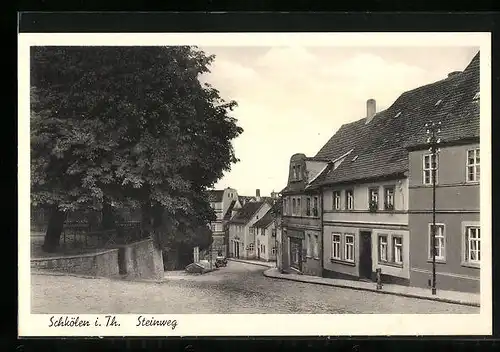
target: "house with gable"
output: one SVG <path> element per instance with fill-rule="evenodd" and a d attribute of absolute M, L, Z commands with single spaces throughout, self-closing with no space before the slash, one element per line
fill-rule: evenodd
<path fill-rule="evenodd" d="M 436 289 L 480 292 L 481 240 L 480 211 L 480 152 L 479 67 L 480 57 L 479 52 L 463 72 L 454 73 L 449 80 L 453 82 L 454 87 L 451 92 L 440 104 L 451 106 L 442 114 L 429 116 L 429 120 L 435 123 L 440 123 L 439 144 L 440 149 L 435 158 L 430 154 L 426 130 L 423 126 L 408 143 L 409 159 L 409 227 L 411 235 L 410 250 L 410 285 L 428 287 L 432 278 L 432 250 L 434 246 L 436 261 Z M 436 167 L 436 241 L 432 247 L 432 203 L 433 167 Z"/>
<path fill-rule="evenodd" d="M 228 222 L 229 256 L 234 258 L 249 259 L 255 259 L 257 256 L 257 247 L 256 249 L 257 237 L 253 225 L 267 213 L 271 207 L 271 203 L 267 200 L 262 200 L 260 197 L 260 191 L 257 189 L 255 200 L 249 200 L 240 208 Z"/>
<path fill-rule="evenodd" d="M 281 229 L 279 225 L 281 221 L 280 216 L 282 209 L 281 202 L 272 194 L 273 202 L 272 206 L 265 214 L 265 215 L 252 225 L 256 238 L 256 248 L 257 252 L 256 259 L 267 261 L 276 261 L 279 241 Z"/>
<path fill-rule="evenodd" d="M 456 101 L 456 91 L 460 80 L 459 75 L 451 74 L 447 78 L 404 93 L 386 110 L 377 113 L 375 99 L 367 100 L 367 117 L 343 126 L 314 157 L 332 160 L 324 170 L 306 188 L 310 190 L 319 189 L 322 196 L 323 276 L 370 280 L 374 280 L 376 270 L 381 269 L 383 281 L 410 285 L 411 266 L 410 239 L 409 216 L 409 161 L 406 143 L 423 129 L 430 117 L 447 116 Z"/>
<path fill-rule="evenodd" d="M 213 245 L 214 250 L 226 252 L 225 245 L 228 245 L 225 240 L 224 221 L 224 217 L 231 205 L 234 207 L 233 200 L 236 204 L 239 198 L 236 190 L 228 187 L 228 188 L 221 190 L 212 190 L 208 191 L 209 202 L 216 215 L 216 220 L 209 224 L 213 234 Z"/>
<path fill-rule="evenodd" d="M 298 153 L 293 155 L 290 160 L 287 186 L 281 191 L 282 197 L 282 227 L 281 240 L 282 244 L 281 253 L 282 270 L 286 272 L 295 272 L 317 276 L 321 276 L 322 272 L 321 252 L 322 244 L 322 229 L 321 225 L 322 205 L 320 189 L 305 190 L 307 186 L 328 166 L 329 159 L 307 157 L 303 154 Z"/>

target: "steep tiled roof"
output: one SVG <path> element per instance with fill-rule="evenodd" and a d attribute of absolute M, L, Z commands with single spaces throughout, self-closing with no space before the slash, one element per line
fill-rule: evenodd
<path fill-rule="evenodd" d="M 281 214 L 282 206 L 282 202 L 280 201 L 276 201 L 265 215 L 255 223 L 254 223 L 253 227 L 265 228 L 269 226 L 275 219 L 276 214 Z"/>
<path fill-rule="evenodd" d="M 462 138 L 473 135 L 478 136 L 479 130 L 479 117 L 477 103 L 473 103 L 472 99 L 478 90 L 479 76 L 479 53 L 464 71 L 440 81 L 403 93 L 389 108 L 376 114 L 372 121 L 365 125 L 365 118 L 342 126 L 316 155 L 320 157 L 327 157 L 333 159 L 345 153 L 349 148 L 354 149 L 335 171 L 331 166 L 312 182 L 313 186 L 400 174 L 406 172 L 408 168 L 408 157 L 407 146 L 418 141 L 425 141 L 425 123 L 432 120 L 438 120 L 442 122 L 442 139 Z M 469 128 L 470 123 L 473 127 Z"/>
<path fill-rule="evenodd" d="M 443 143 L 479 137 L 480 129 L 479 100 L 474 101 L 474 96 L 480 91 L 479 72 L 480 54 L 478 53 L 464 71 L 458 76 L 459 82 L 449 97 L 451 108 L 434 119 L 441 122 L 441 132 L 439 136 Z M 426 141 L 426 129 L 422 128 L 409 139 L 406 145 L 409 147 L 422 147 L 422 141 Z"/>
<path fill-rule="evenodd" d="M 212 202 L 222 202 L 224 193 L 224 190 L 212 190 L 208 191 L 209 195 L 209 201 Z"/>
<path fill-rule="evenodd" d="M 236 203 L 236 202 L 234 199 L 230 204 L 225 214 L 224 215 L 223 219 L 226 220 L 230 220 L 233 209 Z"/>
<path fill-rule="evenodd" d="M 252 217 L 260 208 L 265 202 L 264 201 L 261 201 L 257 202 L 249 202 L 242 206 L 242 207 L 229 222 L 234 223 L 244 224 L 248 222 Z"/>
<path fill-rule="evenodd" d="M 254 223 L 253 227 L 264 228 L 265 228 L 274 221 L 274 215 L 271 209 L 264 215 L 264 216 L 255 223 Z"/>

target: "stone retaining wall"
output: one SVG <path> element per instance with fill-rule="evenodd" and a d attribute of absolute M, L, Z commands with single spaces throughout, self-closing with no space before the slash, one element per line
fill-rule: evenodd
<path fill-rule="evenodd" d="M 144 241 L 135 242 L 130 244 L 119 246 L 119 254 L 118 259 L 120 274 L 125 275 L 126 278 L 134 279 L 134 278 L 158 280 L 163 278 L 164 273 L 162 253 L 160 249 L 156 248 L 152 239 L 142 240 Z"/>
<path fill-rule="evenodd" d="M 38 269 L 51 270 L 93 276 L 98 276 L 113 277 L 119 275 L 118 254 L 118 249 L 112 249 L 104 251 L 78 255 L 31 259 L 31 268 Z"/>

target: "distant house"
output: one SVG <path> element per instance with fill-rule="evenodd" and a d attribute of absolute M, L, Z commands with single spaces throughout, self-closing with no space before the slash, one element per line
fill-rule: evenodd
<path fill-rule="evenodd" d="M 231 257 L 247 259 L 255 259 L 257 256 L 256 240 L 257 240 L 255 231 L 252 226 L 268 212 L 272 205 L 267 201 L 260 200 L 260 192 L 258 192 L 254 201 L 249 201 L 242 206 L 234 215 L 228 223 L 229 233 L 229 256 Z"/>
<path fill-rule="evenodd" d="M 282 231 L 279 227 L 280 222 L 281 204 L 275 197 L 276 201 L 263 217 L 254 223 L 252 227 L 256 237 L 256 248 L 257 252 L 256 259 L 267 261 L 275 261 L 278 248 L 278 241 L 279 237 L 278 232 Z"/>
<path fill-rule="evenodd" d="M 238 197 L 237 199 L 236 199 L 231 202 L 223 218 L 224 241 L 225 249 L 224 255 L 228 257 L 230 248 L 229 247 L 229 222 L 236 214 L 241 208 L 242 207 Z"/>
<path fill-rule="evenodd" d="M 225 237 L 224 224 L 224 217 L 227 212 L 233 201 L 238 201 L 238 195 L 236 190 L 229 187 L 223 190 L 209 190 L 209 198 L 210 204 L 216 215 L 216 220 L 210 223 L 210 227 L 212 231 L 213 235 L 213 248 L 218 251 L 226 252 L 224 237 Z"/>

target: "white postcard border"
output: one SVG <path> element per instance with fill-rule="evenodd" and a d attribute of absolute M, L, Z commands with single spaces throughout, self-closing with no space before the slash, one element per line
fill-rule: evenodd
<path fill-rule="evenodd" d="M 144 33 L 96 34 L 65 33 L 31 34 L 23 33 L 18 35 L 18 112 L 18 202 L 19 206 L 18 225 L 18 303 L 18 336 L 238 336 L 347 335 L 486 335 L 492 334 L 491 227 L 491 33 L 468 33 L 461 32 L 431 33 L 369 33 L 188 33 L 148 34 Z M 482 170 L 480 190 L 481 210 L 480 217 L 484 244 L 481 269 L 481 306 L 479 314 L 354 314 L 332 315 L 297 314 L 236 314 L 210 315 L 184 314 L 162 315 L 144 314 L 144 316 L 178 321 L 176 328 L 162 327 L 136 327 L 139 314 L 115 315 L 120 327 L 59 328 L 49 327 L 50 314 L 31 314 L 30 253 L 30 203 L 29 92 L 29 47 L 37 45 L 104 45 L 125 46 L 170 45 L 232 46 L 385 46 L 411 47 L 422 46 L 478 46 L 481 52 L 480 68 L 481 112 L 480 122 L 482 158 L 485 165 Z M 97 317 L 104 320 L 104 315 L 86 314 L 77 316 L 93 323 Z M 66 315 L 73 318 L 78 315 Z"/>

